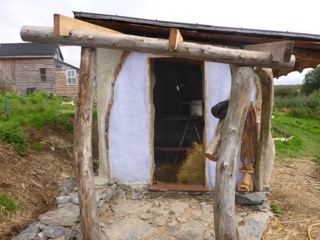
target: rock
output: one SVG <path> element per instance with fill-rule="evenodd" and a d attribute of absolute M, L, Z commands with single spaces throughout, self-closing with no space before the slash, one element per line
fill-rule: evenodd
<path fill-rule="evenodd" d="M 159 200 L 155 199 L 157 200 L 154 200 L 154 205 L 157 207 L 161 206 L 160 205 L 160 204 Z"/>
<path fill-rule="evenodd" d="M 96 189 L 101 188 L 105 188 L 108 184 L 108 180 L 105 178 L 104 178 L 97 176 L 98 177 L 94 177 L 94 184 Z"/>
<path fill-rule="evenodd" d="M 154 216 L 151 214 L 145 213 L 141 213 L 143 214 L 140 214 L 140 218 L 143 220 L 148 220 L 152 218 Z"/>
<path fill-rule="evenodd" d="M 187 219 L 186 218 L 182 216 L 178 216 L 176 219 L 179 223 L 183 223 L 187 222 Z"/>
<path fill-rule="evenodd" d="M 115 224 L 110 224 L 104 227 L 102 230 L 107 237 L 107 239 L 120 239 L 124 240 L 143 239 L 147 239 L 147 237 L 153 234 L 156 230 L 156 228 L 151 225 L 140 219 L 135 219 L 125 218 L 121 220 L 114 223 Z"/>
<path fill-rule="evenodd" d="M 73 239 L 79 240 L 83 240 L 83 236 L 81 231 L 80 228 L 80 224 L 78 223 L 74 225 L 66 234 L 65 240 L 75 240 Z"/>
<path fill-rule="evenodd" d="M 56 198 L 56 199 L 58 205 L 61 204 L 65 204 L 69 202 L 70 201 L 70 197 L 68 196 L 60 196 Z"/>
<path fill-rule="evenodd" d="M 53 239 L 60 237 L 64 234 L 64 227 L 58 226 L 46 226 L 45 228 L 44 226 L 43 232 L 42 232 L 44 236 L 51 238 L 55 238 Z"/>
<path fill-rule="evenodd" d="M 77 222 L 80 214 L 79 206 L 75 205 L 72 205 L 72 206 L 61 208 L 39 215 L 39 220 L 40 218 L 41 223 L 51 226 L 71 226 Z"/>
<path fill-rule="evenodd" d="M 270 221 L 271 217 L 272 217 L 272 213 L 268 212 L 258 212 L 256 213 L 250 213 L 241 223 L 237 228 L 239 239 L 254 240 L 258 240 L 262 239 L 262 236 L 265 229 Z"/>
<path fill-rule="evenodd" d="M 188 240 L 203 240 L 204 233 L 203 226 L 200 222 L 196 221 L 192 221 L 179 225 L 181 226 L 170 227 L 169 230 L 170 233 L 179 239 Z"/>
<path fill-rule="evenodd" d="M 236 203 L 244 205 L 259 205 L 264 204 L 268 200 L 266 192 L 236 192 L 235 199 L 236 199 Z"/>
<path fill-rule="evenodd" d="M 134 191 L 133 189 L 131 196 L 131 199 L 135 200 L 143 198 L 144 195 L 143 192 Z"/>
<path fill-rule="evenodd" d="M 16 240 L 34 240 L 36 238 L 40 231 L 40 228 L 42 224 L 39 222 L 33 222 L 29 227 L 24 230 L 18 235 L 13 239 Z"/>
<path fill-rule="evenodd" d="M 73 192 L 69 194 L 68 197 L 70 197 L 70 202 L 74 203 L 75 204 L 79 205 L 79 200 L 77 192 Z"/>
<path fill-rule="evenodd" d="M 152 223 L 156 226 L 164 226 L 166 224 L 167 218 L 164 216 L 158 216 L 156 217 L 155 217 L 153 222 Z"/>
<path fill-rule="evenodd" d="M 214 240 L 215 239 L 213 235 L 212 237 L 212 235 L 209 231 L 205 231 L 203 237 L 204 240 Z"/>

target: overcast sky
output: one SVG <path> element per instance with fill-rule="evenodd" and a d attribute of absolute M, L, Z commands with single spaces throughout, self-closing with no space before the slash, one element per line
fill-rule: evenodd
<path fill-rule="evenodd" d="M 0 43 L 11 43 L 22 42 L 20 35 L 20 30 L 23 25 L 44 26 L 48 26 L 53 27 L 53 14 L 56 13 L 68 16 L 73 18 L 73 11 L 77 11 L 107 14 L 152 19 L 180 22 L 206 24 L 216 26 L 284 31 L 315 34 L 320 35 L 319 25 L 318 0 L 307 0 L 302 4 L 292 1 L 270 0 L 266 1 L 246 0 L 199 0 L 195 1 L 179 0 L 64 0 L 1 0 L 0 5 Z M 66 62 L 79 67 L 80 57 L 80 47 L 62 47 L 61 49 Z M 275 80 L 275 84 L 296 84 L 301 83 L 304 75 L 293 72 L 286 77 L 282 77 Z"/>

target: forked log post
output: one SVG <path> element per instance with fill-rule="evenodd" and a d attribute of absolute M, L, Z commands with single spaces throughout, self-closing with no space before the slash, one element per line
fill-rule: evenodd
<path fill-rule="evenodd" d="M 79 80 L 79 84 L 77 104 L 74 127 L 74 154 L 76 166 L 76 175 L 78 186 L 78 191 L 80 211 L 80 218 L 83 237 L 86 240 L 100 240 L 101 238 L 100 228 L 97 210 L 94 182 L 92 158 L 92 114 L 93 104 L 96 82 L 95 76 L 96 66 L 96 49 L 88 48 L 83 47 L 81 51 L 81 58 Z"/>
<path fill-rule="evenodd" d="M 227 114 L 224 120 L 222 131 L 222 137 L 217 164 L 216 169 L 215 205 L 214 206 L 214 222 L 216 239 L 231 240 L 237 239 L 235 220 L 235 164 L 241 143 L 241 138 L 245 121 L 247 115 L 253 83 L 253 68 L 247 67 L 231 66 L 232 83 L 229 104 Z"/>
<path fill-rule="evenodd" d="M 258 76 L 260 80 L 261 90 L 261 110 L 260 127 L 260 131 L 258 143 L 258 148 L 256 154 L 255 163 L 254 186 L 254 191 L 263 191 L 264 168 L 266 159 L 265 158 L 266 152 L 269 142 L 271 123 L 271 118 L 273 106 L 273 77 L 272 70 L 268 69 L 256 68 L 255 72 Z"/>
<path fill-rule="evenodd" d="M 290 60 L 287 62 L 277 62 L 273 61 L 272 54 L 268 52 L 238 49 L 225 48 L 206 44 L 202 44 L 190 42 L 180 42 L 175 50 L 172 52 L 168 43 L 168 39 L 151 38 L 131 35 L 106 32 L 75 30 L 71 31 L 68 37 L 54 34 L 54 29 L 50 27 L 22 26 L 20 34 L 22 39 L 26 41 L 66 45 L 116 49 L 120 50 L 141 52 L 159 54 L 176 57 L 180 57 L 205 61 L 209 61 L 233 64 L 244 66 L 251 66 L 266 67 L 276 69 L 293 69 L 295 63 L 295 59 L 294 55 L 290 55 Z"/>

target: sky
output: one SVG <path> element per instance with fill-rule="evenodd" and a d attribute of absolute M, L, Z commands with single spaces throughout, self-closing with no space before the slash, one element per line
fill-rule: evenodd
<path fill-rule="evenodd" d="M 0 43 L 15 43 L 22 42 L 20 35 L 20 30 L 23 25 L 42 26 L 53 27 L 53 13 L 62 14 L 73 18 L 73 11 L 97 13 L 142 18 L 148 19 L 191 23 L 206 24 L 214 26 L 281 31 L 315 34 L 320 35 L 318 8 L 318 0 L 306 0 L 303 5 L 292 1 L 270 0 L 266 1 L 246 0 L 199 0 L 195 1 L 181 0 L 44 0 L 1 0 L 0 5 Z M 78 67 L 80 64 L 80 47 L 69 47 L 61 47 L 65 62 Z M 301 84 L 305 74 L 312 69 L 305 69 L 302 73 L 294 72 L 274 80 L 274 84 Z"/>

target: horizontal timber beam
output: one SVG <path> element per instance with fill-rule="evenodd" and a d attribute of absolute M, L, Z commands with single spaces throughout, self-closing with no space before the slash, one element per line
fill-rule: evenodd
<path fill-rule="evenodd" d="M 175 51 L 171 51 L 167 39 L 151 38 L 122 34 L 105 33 L 92 31 L 71 31 L 68 36 L 62 36 L 54 34 L 54 29 L 50 27 L 27 26 L 23 26 L 20 33 L 22 40 L 33 42 L 57 44 L 73 46 L 79 46 L 99 48 L 106 48 L 157 54 L 177 57 L 188 58 L 198 60 L 224 63 L 233 64 L 241 66 L 250 66 L 265 67 L 275 69 L 293 69 L 295 62 L 295 58 L 292 54 L 289 62 L 274 62 L 270 53 L 248 50 L 224 48 L 210 45 L 187 42 L 183 42 L 179 43 Z"/>

